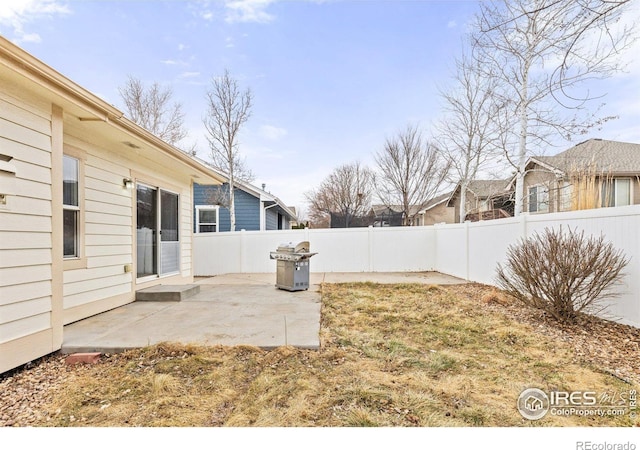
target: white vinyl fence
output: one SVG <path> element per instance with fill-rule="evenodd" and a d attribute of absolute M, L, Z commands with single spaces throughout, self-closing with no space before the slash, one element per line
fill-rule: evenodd
<path fill-rule="evenodd" d="M 549 214 L 530 215 L 482 222 L 415 227 L 325 229 L 195 234 L 194 239 L 194 267 L 196 276 L 209 276 L 226 273 L 276 273 L 276 261 L 269 259 L 269 253 L 276 250 L 279 244 L 289 242 L 310 241 L 311 252 L 319 253 L 311 258 L 310 267 L 311 272 L 363 272 L 436 271 L 479 283 L 494 284 L 497 264 L 504 263 L 508 246 L 547 228 L 569 227 L 590 235 L 603 236 L 617 248 L 622 249 L 630 260 L 623 283 L 617 289 L 621 295 L 613 301 L 608 311 L 612 319 L 640 327 L 640 205 L 609 208 Z"/>

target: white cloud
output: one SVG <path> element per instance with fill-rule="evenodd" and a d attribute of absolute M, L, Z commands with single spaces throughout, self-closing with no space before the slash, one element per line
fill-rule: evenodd
<path fill-rule="evenodd" d="M 454 20 L 450 20 L 447 24 L 447 28 L 455 28 L 457 26 L 457 22 Z"/>
<path fill-rule="evenodd" d="M 200 76 L 200 72 L 183 72 L 177 77 L 182 78 L 194 78 Z"/>
<path fill-rule="evenodd" d="M 261 136 L 267 139 L 272 140 L 277 140 L 287 135 L 287 130 L 283 128 L 276 127 L 271 125 L 262 125 L 260 128 L 260 132 Z"/>
<path fill-rule="evenodd" d="M 225 40 L 225 47 L 227 48 L 231 48 L 235 47 L 234 41 L 232 37 L 227 37 Z"/>
<path fill-rule="evenodd" d="M 269 23 L 275 18 L 265 10 L 276 0 L 225 0 L 225 6 L 227 10 L 226 21 L 229 23 L 248 22 Z"/>
<path fill-rule="evenodd" d="M 194 16 L 210 21 L 223 17 L 227 23 L 267 23 L 271 22 L 275 19 L 275 15 L 267 11 L 271 5 L 284 1 L 282 0 L 202 0 L 198 2 L 188 2 L 189 5 L 197 5 L 190 7 L 193 12 Z M 294 0 L 315 3 L 324 3 L 337 0 Z"/>
<path fill-rule="evenodd" d="M 0 4 L 0 26 L 10 28 L 14 35 L 13 40 L 18 43 L 23 42 L 40 42 L 41 38 L 37 33 L 25 31 L 25 26 L 36 19 L 47 18 L 56 15 L 62 15 L 69 14 L 71 11 L 65 2 L 58 0 L 3 0 Z"/>
<path fill-rule="evenodd" d="M 23 33 L 19 39 L 20 42 L 39 43 L 40 43 L 42 39 L 40 35 L 36 33 Z"/>

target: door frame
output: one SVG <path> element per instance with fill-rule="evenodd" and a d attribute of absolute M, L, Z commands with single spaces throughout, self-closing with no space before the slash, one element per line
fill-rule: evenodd
<path fill-rule="evenodd" d="M 144 178 L 134 180 L 133 209 L 134 254 L 138 255 L 137 220 L 137 210 L 138 206 L 137 199 L 137 189 L 139 185 L 156 191 L 156 211 L 155 216 L 156 234 L 154 238 L 156 251 L 155 263 L 153 269 L 155 273 L 138 277 L 138 261 L 136 255 L 134 271 L 136 285 L 165 277 L 174 276 L 180 273 L 181 251 L 180 247 L 181 243 L 180 228 L 181 224 L 180 207 L 181 196 L 177 188 L 168 188 L 157 182 L 149 182 Z M 161 198 L 163 192 L 177 196 L 176 212 L 177 228 L 177 241 L 170 241 L 178 243 L 178 270 L 170 272 L 162 272 L 162 241 L 161 237 L 162 229 L 162 202 Z"/>

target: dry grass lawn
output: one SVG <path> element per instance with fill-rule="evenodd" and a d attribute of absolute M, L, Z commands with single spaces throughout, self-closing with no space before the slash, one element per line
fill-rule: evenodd
<path fill-rule="evenodd" d="M 577 361 L 570 345 L 537 333 L 531 326 L 519 323 L 483 303 L 478 296 L 483 288 L 475 286 L 471 296 L 467 286 L 383 285 L 360 283 L 356 284 L 324 285 L 320 352 L 285 347 L 270 352 L 251 347 L 208 347 L 160 345 L 106 357 L 98 365 L 70 368 L 63 386 L 58 390 L 51 404 L 45 405 L 46 415 L 37 426 L 197 426 L 270 427 L 293 426 L 331 427 L 552 426 L 637 426 L 629 417 L 558 417 L 550 415 L 534 422 L 523 419 L 516 409 L 516 401 L 523 388 L 538 387 L 544 390 L 589 390 L 601 393 L 627 392 L 634 387 L 604 372 Z"/>

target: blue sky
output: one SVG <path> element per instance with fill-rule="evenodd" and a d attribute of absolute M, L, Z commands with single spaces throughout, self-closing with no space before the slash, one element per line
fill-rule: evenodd
<path fill-rule="evenodd" d="M 266 183 L 267 189 L 291 206 L 304 207 L 303 193 L 318 185 L 337 165 L 358 161 L 372 166 L 373 154 L 381 149 L 385 139 L 412 122 L 427 130 L 440 113 L 438 87 L 448 84 L 454 58 L 460 54 L 466 27 L 477 9 L 477 1 L 384 0 L 218 0 L 214 1 L 2 0 L 0 7 L 0 33 L 69 78 L 123 110 L 118 90 L 130 75 L 149 83 L 156 81 L 173 89 L 175 99 L 183 104 L 190 136 L 185 142 L 197 144 L 200 158 L 209 159 L 202 117 L 206 107 L 205 94 L 211 79 L 227 70 L 244 86 L 252 89 L 254 96 L 252 115 L 241 136 L 241 149 L 256 177 L 254 184 Z M 592 136 L 640 143 L 640 64 L 630 58 L 639 52 L 627 52 L 628 72 L 604 84 L 606 113 L 621 115 Z"/>

